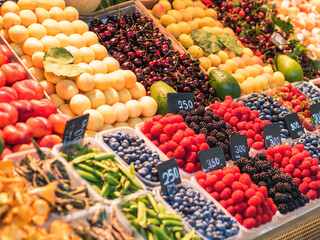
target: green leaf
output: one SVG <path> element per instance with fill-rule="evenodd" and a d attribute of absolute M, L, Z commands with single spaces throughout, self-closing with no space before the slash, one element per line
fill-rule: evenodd
<path fill-rule="evenodd" d="M 312 67 L 318 71 L 320 71 L 320 60 L 313 60 L 312 63 Z"/>
<path fill-rule="evenodd" d="M 47 72 L 53 73 L 58 76 L 74 77 L 84 72 L 78 65 L 74 63 L 74 58 L 70 52 L 63 48 L 52 48 L 48 51 L 47 51 L 45 55 L 43 60 L 44 68 Z"/>
<path fill-rule="evenodd" d="M 237 54 L 241 54 L 243 51 L 242 47 L 239 46 L 236 38 L 227 33 L 223 33 L 223 34 L 217 36 L 218 39 L 220 43 L 221 43 L 228 49 L 233 52 Z"/>
<path fill-rule="evenodd" d="M 282 29 L 280 30 L 282 30 L 287 34 L 285 35 L 290 35 L 288 34 L 293 33 L 293 25 L 291 23 L 289 17 L 287 21 L 285 21 L 275 18 L 277 17 L 271 16 L 272 20 L 274 23 L 276 25 Z"/>

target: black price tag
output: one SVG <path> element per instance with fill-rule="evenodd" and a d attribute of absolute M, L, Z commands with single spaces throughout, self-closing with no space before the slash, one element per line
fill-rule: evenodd
<path fill-rule="evenodd" d="M 210 171 L 221 169 L 226 166 L 226 165 L 223 148 L 221 147 L 215 147 L 217 148 L 213 148 L 206 150 L 198 152 L 199 156 L 199 159 L 202 171 L 207 172 L 212 172 Z"/>
<path fill-rule="evenodd" d="M 279 123 L 274 123 L 266 125 L 263 126 L 264 140 L 265 149 L 267 149 L 270 147 L 278 145 L 281 145 L 281 140 L 280 127 Z"/>
<path fill-rule="evenodd" d="M 74 118 L 68 121 L 65 128 L 63 136 L 62 143 L 65 143 L 81 139 L 83 139 L 85 132 L 86 131 L 89 117 L 89 114 L 85 114 Z"/>
<path fill-rule="evenodd" d="M 177 163 L 176 158 L 173 158 L 169 160 L 162 163 L 157 166 L 158 172 L 158 176 L 161 184 L 162 192 L 167 192 L 168 190 L 169 189 L 176 186 L 181 183 L 181 179 L 179 169 Z"/>
<path fill-rule="evenodd" d="M 194 102 L 194 95 L 191 93 L 168 93 L 167 95 L 169 110 L 169 112 L 175 114 L 179 112 L 180 110 L 184 110 L 188 112 L 189 112 L 195 109 Z"/>
<path fill-rule="evenodd" d="M 274 32 L 271 36 L 270 39 L 271 42 L 275 45 L 281 50 L 283 50 L 287 42 L 287 40 L 282 37 L 283 36 L 278 33 Z"/>
<path fill-rule="evenodd" d="M 302 125 L 297 113 L 294 113 L 286 115 L 284 120 L 285 120 L 287 127 L 290 133 L 291 138 L 294 139 L 298 138 L 299 137 L 304 134 L 304 128 Z"/>
<path fill-rule="evenodd" d="M 317 103 L 310 105 L 309 108 L 311 115 L 311 116 L 313 119 L 314 124 L 316 125 L 320 125 L 320 103 Z"/>
<path fill-rule="evenodd" d="M 247 136 L 245 135 L 232 135 L 230 138 L 230 146 L 232 159 L 235 160 L 243 157 L 248 158 L 249 156 L 249 149 L 247 141 Z"/>

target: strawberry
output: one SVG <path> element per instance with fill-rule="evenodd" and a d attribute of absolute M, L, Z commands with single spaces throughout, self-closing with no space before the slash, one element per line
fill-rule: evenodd
<path fill-rule="evenodd" d="M 302 95 L 303 95 L 302 91 L 300 91 L 300 90 L 296 88 L 292 88 L 292 91 L 291 91 L 293 95 L 298 97 Z"/>
<path fill-rule="evenodd" d="M 288 101 L 284 101 L 282 105 L 283 106 L 289 109 L 289 111 L 293 109 L 293 104 L 292 103 Z"/>
<path fill-rule="evenodd" d="M 306 96 L 302 95 L 297 98 L 302 101 L 306 100 Z"/>
<path fill-rule="evenodd" d="M 290 89 L 288 87 L 284 86 L 279 88 L 279 92 L 285 93 L 289 93 L 290 91 Z"/>
<path fill-rule="evenodd" d="M 296 106 L 301 104 L 301 100 L 297 99 L 294 99 L 290 102 L 294 105 L 292 106 Z"/>
<path fill-rule="evenodd" d="M 303 111 L 301 106 L 300 105 L 296 105 L 293 109 L 293 112 L 302 112 Z"/>
<path fill-rule="evenodd" d="M 309 131 L 315 131 L 316 129 L 315 124 L 314 126 L 313 122 L 311 118 L 306 118 L 302 121 L 302 125 Z"/>

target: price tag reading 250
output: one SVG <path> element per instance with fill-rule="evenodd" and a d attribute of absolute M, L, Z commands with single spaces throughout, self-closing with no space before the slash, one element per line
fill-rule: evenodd
<path fill-rule="evenodd" d="M 199 154 L 199 159 L 202 171 L 206 172 L 210 172 L 214 170 L 221 169 L 226 166 L 226 165 L 223 148 L 222 147 L 218 147 L 216 148 L 212 148 L 207 150 L 201 151 L 197 154 Z"/>
<path fill-rule="evenodd" d="M 177 163 L 175 158 L 173 158 L 169 160 L 160 164 L 157 166 L 158 172 L 158 176 L 161 184 L 162 192 L 166 192 L 169 190 L 168 189 L 172 188 L 181 183 L 181 179 Z"/>
<path fill-rule="evenodd" d="M 167 96 L 168 100 L 169 112 L 175 114 L 179 112 L 180 110 L 184 110 L 188 112 L 189 112 L 195 109 L 194 102 L 194 97 L 192 93 L 168 93 Z"/>

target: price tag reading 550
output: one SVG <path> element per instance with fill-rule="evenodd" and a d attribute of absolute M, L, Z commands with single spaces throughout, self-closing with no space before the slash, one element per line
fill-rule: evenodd
<path fill-rule="evenodd" d="M 218 147 L 216 148 L 212 148 L 207 150 L 201 151 L 197 154 L 199 154 L 199 159 L 202 171 L 206 172 L 210 172 L 214 170 L 221 169 L 226 166 L 226 165 L 223 148 L 222 147 Z"/>
<path fill-rule="evenodd" d="M 189 112 L 195 109 L 194 105 L 194 101 L 193 94 L 191 93 L 168 93 L 167 96 L 168 100 L 168 104 L 170 113 L 174 113 L 175 114 L 179 112 L 180 110 L 184 110 L 188 112 Z"/>
<path fill-rule="evenodd" d="M 172 188 L 181 183 L 181 180 L 179 171 L 177 163 L 175 158 L 173 158 L 169 160 L 160 164 L 157 166 L 158 172 L 158 176 L 160 180 L 162 191 L 162 192 L 166 192 L 169 190 L 168 189 Z"/>

